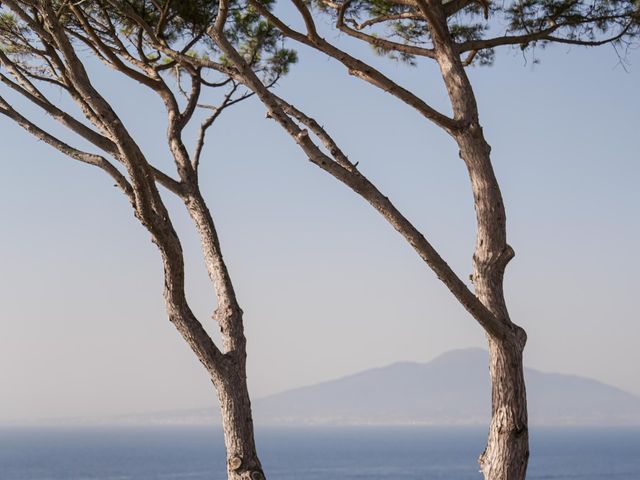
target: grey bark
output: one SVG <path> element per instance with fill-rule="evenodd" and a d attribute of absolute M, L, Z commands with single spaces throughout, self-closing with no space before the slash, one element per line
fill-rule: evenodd
<path fill-rule="evenodd" d="M 227 454 L 227 468 L 229 480 L 262 480 L 266 478 L 256 451 L 250 400 L 246 382 L 245 357 L 241 355 L 235 355 L 229 359 L 229 370 L 223 377 L 214 380 L 216 386 L 221 407 L 225 443 Z"/>
<path fill-rule="evenodd" d="M 221 368 L 212 365 L 208 368 L 217 391 L 220 405 L 227 457 L 227 471 L 229 480 L 260 480 L 265 478 L 256 450 L 250 398 L 247 387 L 246 372 L 246 338 L 244 334 L 243 313 L 240 307 L 221 251 L 220 244 L 213 220 L 209 210 L 196 185 L 185 197 L 185 204 L 200 236 L 205 264 L 210 278 L 216 290 L 218 304 L 214 317 L 220 328 L 225 353 Z"/>
<path fill-rule="evenodd" d="M 440 2 L 429 0 L 420 0 L 416 2 L 429 24 L 434 44 L 433 54 L 440 67 L 453 109 L 454 119 L 447 118 L 419 102 L 413 94 L 399 87 L 374 69 L 330 44 L 318 35 L 309 12 L 299 0 L 293 0 L 305 20 L 307 35 L 293 30 L 256 2 L 251 4 L 293 39 L 319 50 L 344 64 L 350 73 L 396 96 L 448 132 L 458 144 L 461 158 L 467 167 L 472 190 L 477 222 L 477 235 L 472 278 L 476 291 L 472 293 L 425 238 L 366 177 L 357 170 L 357 165 L 349 161 L 326 131 L 315 121 L 265 88 L 226 39 L 222 30 L 223 21 L 209 31 L 211 37 L 234 64 L 243 83 L 255 92 L 268 109 L 268 116 L 276 120 L 292 137 L 313 163 L 346 185 L 366 200 L 402 235 L 485 330 L 488 338 L 490 361 L 489 371 L 492 385 L 492 417 L 486 449 L 478 460 L 486 480 L 524 480 L 529 456 L 526 396 L 523 374 L 522 354 L 526 340 L 526 332 L 510 320 L 503 292 L 503 272 L 515 253 L 507 243 L 506 215 L 500 189 L 491 164 L 490 149 L 481 129 L 474 93 L 448 29 L 446 15 Z M 323 144 L 329 154 L 320 149 L 310 136 L 309 131 Z"/>
<path fill-rule="evenodd" d="M 478 124 L 474 124 L 458 137 L 461 157 L 466 163 L 471 181 L 478 226 L 472 277 L 477 297 L 507 327 L 503 335 L 496 336 L 488 334 L 492 404 L 491 421 L 486 449 L 478 460 L 486 480 L 520 480 L 525 478 L 529 455 L 526 391 L 523 373 L 523 351 L 526 341 L 526 332 L 510 320 L 503 291 L 503 278 L 506 265 L 514 254 L 512 249 L 506 242 L 505 212 L 499 187 L 490 162 L 490 149 Z"/>
<path fill-rule="evenodd" d="M 491 163 L 491 149 L 485 138 L 480 125 L 475 94 L 448 30 L 446 14 L 441 3 L 433 0 L 426 0 L 424 12 L 428 19 L 438 62 L 451 102 L 455 118 L 463 124 L 461 129 L 451 132 L 459 147 L 460 156 L 467 167 L 473 195 L 476 214 L 477 232 L 472 275 L 476 295 L 481 301 L 505 327 L 504 332 L 499 335 L 488 332 L 492 402 L 491 421 L 486 449 L 478 458 L 485 480 L 525 480 L 529 456 L 527 407 L 522 355 L 526 340 L 526 332 L 511 321 L 504 296 L 503 283 L 505 268 L 514 255 L 513 249 L 507 242 L 506 215 L 502 194 Z"/>
<path fill-rule="evenodd" d="M 243 317 L 221 249 L 213 218 L 199 190 L 196 166 L 191 162 L 180 135 L 192 115 L 199 92 L 196 85 L 189 105 L 181 112 L 177 101 L 158 73 L 149 67 L 143 73 L 126 67 L 115 54 L 106 54 L 111 66 L 153 90 L 160 96 L 167 109 L 168 120 L 167 141 L 174 158 L 180 179 L 176 180 L 152 166 L 111 105 L 96 89 L 50 2 L 38 2 L 31 8 L 23 2 L 8 0 L 4 4 L 26 23 L 43 45 L 42 56 L 54 66 L 60 77 L 51 80 L 68 93 L 83 113 L 88 125 L 55 106 L 16 65 L 12 59 L 0 50 L 0 65 L 14 80 L 0 72 L 0 81 L 70 130 L 80 135 L 98 149 L 104 152 L 104 156 L 83 151 L 64 142 L 19 113 L 10 103 L 0 96 L 0 114 L 14 121 L 35 137 L 46 142 L 69 157 L 100 168 L 112 178 L 130 202 L 135 216 L 147 230 L 160 253 L 164 275 L 164 296 L 166 311 L 170 320 L 205 368 L 217 392 L 221 410 L 228 461 L 228 480 L 262 480 L 264 476 L 256 451 L 246 372 L 246 342 L 243 326 Z M 181 198 L 188 211 L 200 236 L 204 260 L 213 286 L 218 306 L 214 316 L 222 332 L 223 350 L 217 347 L 189 306 L 185 292 L 185 275 L 182 245 L 158 189 L 157 182 Z M 70 11 L 90 30 L 76 6 L 69 3 Z M 121 165 L 120 169 L 105 157 L 111 157 Z M 96 49 L 107 48 L 97 40 Z"/>

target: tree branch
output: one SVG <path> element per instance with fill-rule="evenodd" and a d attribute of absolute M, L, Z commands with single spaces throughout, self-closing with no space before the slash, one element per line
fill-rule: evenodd
<path fill-rule="evenodd" d="M 50 145 L 58 150 L 65 155 L 81 162 L 98 167 L 104 171 L 115 181 L 118 186 L 132 202 L 134 196 L 132 187 L 126 178 L 120 172 L 117 168 L 102 156 L 82 151 L 71 146 L 44 130 L 28 120 L 9 105 L 4 98 L 0 96 L 0 113 L 11 119 L 19 125 L 26 131 L 38 139 Z"/>
<path fill-rule="evenodd" d="M 341 31 L 352 37 L 362 40 L 375 47 L 385 50 L 394 50 L 405 54 L 421 56 L 429 58 L 435 58 L 435 53 L 432 49 L 424 48 L 412 45 L 404 44 L 369 35 L 348 27 L 345 23 L 345 18 L 346 11 L 351 3 L 351 0 L 345 0 L 339 8 L 336 23 L 336 27 Z M 353 19 L 351 22 L 358 25 Z"/>
<path fill-rule="evenodd" d="M 275 119 L 295 141 L 308 157 L 310 161 L 346 185 L 360 195 L 378 211 L 410 244 L 460 302 L 489 333 L 497 337 L 502 337 L 509 334 L 508 327 L 488 310 L 484 305 L 469 289 L 425 238 L 395 207 L 380 191 L 349 162 L 343 163 L 346 157 L 342 157 L 340 162 L 335 161 L 328 156 L 312 141 L 306 129 L 301 129 L 289 116 L 285 110 L 287 107 L 280 98 L 266 88 L 224 35 L 224 21 L 216 23 L 215 28 L 210 29 L 209 34 L 242 75 L 246 84 L 257 94 L 267 108 L 269 117 Z M 306 125 L 310 125 L 319 138 L 323 139 L 331 152 L 331 145 L 335 143 L 317 123 L 299 111 L 298 116 Z M 343 156 L 342 151 L 336 153 Z M 296 110 L 290 110 L 294 115 Z"/>
<path fill-rule="evenodd" d="M 362 30 L 366 28 L 377 24 L 386 22 L 388 21 L 403 20 L 407 19 L 412 20 L 425 20 L 424 16 L 416 12 L 404 12 L 395 14 L 381 15 L 367 20 L 361 23 L 354 22 L 356 20 L 350 20 L 354 23 L 356 30 Z"/>
<path fill-rule="evenodd" d="M 397 84 L 372 66 L 352 56 L 321 38 L 311 38 L 289 27 L 265 7 L 257 0 L 249 0 L 250 4 L 262 15 L 280 30 L 285 36 L 318 50 L 337 60 L 345 66 L 350 74 L 362 79 L 378 88 L 391 94 L 416 110 L 426 118 L 440 126 L 450 133 L 461 127 L 457 121 L 439 112 L 411 92 Z"/>
<path fill-rule="evenodd" d="M 0 50 L 0 63 L 22 83 L 20 84 L 15 83 L 0 72 L 0 81 L 42 109 L 57 121 L 97 147 L 112 155 L 117 154 L 117 149 L 115 145 L 111 140 L 90 128 L 70 115 L 54 105 L 30 82 L 18 71 L 14 67 L 8 58 Z"/>
<path fill-rule="evenodd" d="M 549 34 L 555 31 L 559 28 L 559 25 L 552 25 L 552 26 L 537 32 L 520 35 L 497 37 L 488 39 L 472 40 L 456 44 L 456 50 L 460 53 L 474 50 L 477 51 L 505 45 L 519 45 L 526 44 L 533 41 L 545 39 Z"/>
<path fill-rule="evenodd" d="M 213 108 L 213 113 L 202 123 L 200 127 L 192 162 L 194 171 L 198 171 L 200 162 L 201 154 L 204 146 L 206 134 L 207 131 L 223 111 L 224 109 L 249 97 L 251 95 L 247 95 L 235 100 L 230 100 L 238 88 L 238 84 L 234 84 L 232 88 L 225 96 L 222 103 L 216 107 Z"/>

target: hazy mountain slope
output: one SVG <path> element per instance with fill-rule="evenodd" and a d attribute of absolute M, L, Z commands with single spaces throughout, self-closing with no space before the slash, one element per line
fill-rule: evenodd
<path fill-rule="evenodd" d="M 368 370 L 357 374 L 324 383 L 296 389 L 256 400 L 254 406 L 256 420 L 263 423 L 398 424 L 475 424 L 488 422 L 490 407 L 490 391 L 487 367 L 487 352 L 479 348 L 448 352 L 426 364 L 410 363 L 397 363 L 386 367 Z M 544 373 L 533 369 L 526 369 L 531 422 L 541 424 L 640 424 L 640 398 L 594 380 L 574 376 Z"/>
<path fill-rule="evenodd" d="M 388 425 L 418 424 L 431 425 L 486 425 L 489 419 L 490 405 L 490 393 L 487 352 L 481 349 L 467 349 L 448 352 L 425 364 L 405 362 L 368 370 L 338 379 L 287 391 L 253 401 L 254 419 L 261 425 L 294 425 L 317 424 L 352 425 L 365 424 Z M 640 398 L 616 388 L 588 378 L 542 372 L 532 369 L 525 369 L 531 424 L 546 425 L 640 425 Z M 219 424 L 220 418 L 217 408 L 211 408 L 94 419 L 87 418 L 55 420 L 51 423 L 106 424 Z"/>

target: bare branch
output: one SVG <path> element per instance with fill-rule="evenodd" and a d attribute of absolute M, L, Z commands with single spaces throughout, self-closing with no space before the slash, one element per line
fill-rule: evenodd
<path fill-rule="evenodd" d="M 477 51 L 505 45 L 520 45 L 529 43 L 533 41 L 545 39 L 550 34 L 558 29 L 560 25 L 552 25 L 552 26 L 537 32 L 527 34 L 498 37 L 487 39 L 475 40 L 467 41 L 462 43 L 456 44 L 456 48 L 459 53 L 462 53 L 473 50 Z"/>
<path fill-rule="evenodd" d="M 324 145 L 336 162 L 344 168 L 352 172 L 356 170 L 356 165 L 349 160 L 334 140 L 318 122 L 278 96 L 272 93 L 274 98 L 285 112 L 290 115 L 312 131 Z"/>
<path fill-rule="evenodd" d="M 375 47 L 385 50 L 393 50 L 407 54 L 421 56 L 431 58 L 435 58 L 435 53 L 433 49 L 424 48 L 412 45 L 404 44 L 388 40 L 363 33 L 350 27 L 345 24 L 345 14 L 352 0 L 345 0 L 338 10 L 336 23 L 336 27 L 341 31 L 352 37 L 357 38 L 366 42 Z M 351 23 L 357 23 L 352 20 Z"/>
<path fill-rule="evenodd" d="M 85 16 L 81 9 L 77 8 L 73 3 L 70 7 L 74 15 L 78 20 L 86 33 L 90 36 L 90 40 L 76 33 L 76 37 L 80 39 L 96 51 L 101 52 L 103 55 L 96 55 L 103 61 L 108 59 L 107 65 L 125 74 L 129 77 L 153 89 L 159 89 L 160 87 L 158 78 L 153 78 L 127 66 L 118 56 L 113 49 L 105 44 Z M 125 55 L 130 62 L 137 63 L 127 52 Z M 144 65 L 136 65 L 141 67 Z"/>
<path fill-rule="evenodd" d="M 634 22 L 629 22 L 617 35 L 598 41 L 590 41 L 568 38 L 563 38 L 552 36 L 548 36 L 544 39 L 550 41 L 557 43 L 575 45 L 592 47 L 606 45 L 604 44 L 614 43 L 623 38 L 629 30 L 634 24 Z"/>
<path fill-rule="evenodd" d="M 383 15 L 376 17 L 371 18 L 361 23 L 358 23 L 353 20 L 350 21 L 354 22 L 356 30 L 362 30 L 366 28 L 377 24 L 382 23 L 389 21 L 404 20 L 406 19 L 411 20 L 426 20 L 422 14 L 415 12 L 404 12 L 402 13 Z"/>
<path fill-rule="evenodd" d="M 182 125 L 182 128 L 187 125 L 197 107 L 200 96 L 202 83 L 199 74 L 190 73 L 191 85 L 191 90 L 189 94 L 185 95 L 187 99 L 187 104 L 184 110 L 180 115 L 179 123 Z M 179 81 L 180 73 L 176 73 L 178 83 Z"/>
<path fill-rule="evenodd" d="M 352 56 L 321 38 L 311 38 L 289 27 L 257 0 L 249 0 L 252 6 L 287 36 L 292 39 L 316 49 L 337 60 L 347 67 L 349 74 L 360 78 L 384 91 L 388 92 L 394 96 L 415 109 L 425 117 L 451 133 L 461 126 L 459 122 L 439 112 L 411 92 L 394 82 L 372 66 Z"/>
<path fill-rule="evenodd" d="M 111 140 L 88 127 L 66 112 L 53 105 L 33 84 L 27 80 L 4 53 L 0 49 L 0 64 L 16 77 L 20 84 L 15 83 L 4 75 L 0 73 L 0 81 L 45 111 L 53 118 L 90 142 L 94 145 L 108 153 L 113 155 L 117 153 L 117 149 L 115 145 Z"/>
<path fill-rule="evenodd" d="M 312 40 L 316 40 L 320 38 L 317 32 L 316 26 L 310 11 L 302 0 L 292 0 L 292 2 L 300 13 L 303 18 L 304 23 L 307 30 L 307 36 Z"/>
<path fill-rule="evenodd" d="M 193 58 L 186 54 L 188 48 L 178 51 L 170 48 L 165 40 L 157 36 L 154 30 L 135 11 L 127 2 L 120 2 L 116 0 L 107 0 L 109 4 L 118 9 L 121 14 L 125 15 L 143 29 L 153 47 L 175 61 L 179 61 L 182 65 L 191 67 L 195 69 L 199 67 L 205 67 L 217 71 L 226 75 L 233 75 L 233 72 L 222 64 L 203 58 Z M 173 65 L 167 64 L 164 68 L 172 68 Z M 156 67 L 157 70 L 162 70 L 164 67 Z"/>
<path fill-rule="evenodd" d="M 465 67 L 471 65 L 476 56 L 478 52 L 477 50 L 471 50 L 467 56 L 462 63 L 463 66 Z"/>
<path fill-rule="evenodd" d="M 117 168 L 102 156 L 82 151 L 71 146 L 44 130 L 28 120 L 9 105 L 4 98 L 0 97 L 0 113 L 11 119 L 32 135 L 42 141 L 52 146 L 67 156 L 86 164 L 97 166 L 107 173 L 116 183 L 116 184 L 132 202 L 134 197 L 133 190 L 126 178 L 121 174 Z"/>
<path fill-rule="evenodd" d="M 156 181 L 157 182 L 168 190 L 175 194 L 179 196 L 183 196 L 185 192 L 184 185 L 180 182 L 174 179 L 168 175 L 152 165 L 149 165 L 150 169 Z"/>
<path fill-rule="evenodd" d="M 213 113 L 202 123 L 200 127 L 192 162 L 194 171 L 198 171 L 202 151 L 204 146 L 206 134 L 207 131 L 223 111 L 227 107 L 232 103 L 231 99 L 238 87 L 238 84 L 234 84 L 232 88 L 225 96 L 222 103 L 218 106 L 213 108 Z M 246 96 L 237 101 L 239 101 L 249 97 Z"/>

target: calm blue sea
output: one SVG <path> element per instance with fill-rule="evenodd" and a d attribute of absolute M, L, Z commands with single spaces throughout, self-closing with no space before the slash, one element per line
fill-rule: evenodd
<path fill-rule="evenodd" d="M 94 428 L 0 429 L 0 480 L 223 480 L 225 467 L 222 435 L 219 430 L 204 428 Z M 485 431 L 480 429 L 402 428 L 316 428 L 262 429 L 258 432 L 258 446 L 269 480 L 353 480 L 357 479 L 422 480 L 482 480 L 475 462 L 485 439 Z M 533 430 L 529 479 L 598 480 L 640 480 L 640 429 L 616 429 L 559 428 Z"/>

